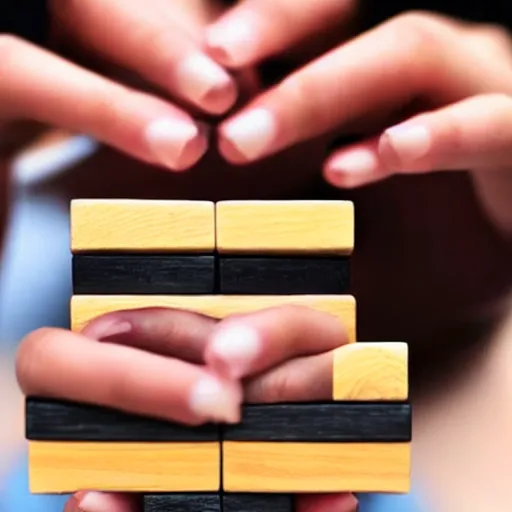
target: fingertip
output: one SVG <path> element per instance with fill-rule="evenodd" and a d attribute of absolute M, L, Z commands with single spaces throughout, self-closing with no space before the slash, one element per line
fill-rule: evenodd
<path fill-rule="evenodd" d="M 297 512 L 329 512 L 334 510 L 338 512 L 357 512 L 359 503 L 356 497 L 350 493 L 345 493 L 341 494 L 306 495 L 297 497 L 296 504 Z"/>
<path fill-rule="evenodd" d="M 214 332 L 207 346 L 205 353 L 205 361 L 215 372 L 224 377 L 230 379 L 239 379 L 249 374 L 262 349 L 262 341 L 260 335 L 254 328 L 244 325 L 235 325 L 222 326 Z"/>

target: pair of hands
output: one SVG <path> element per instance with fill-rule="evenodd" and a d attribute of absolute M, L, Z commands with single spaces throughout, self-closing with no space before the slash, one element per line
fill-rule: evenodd
<path fill-rule="evenodd" d="M 333 350 L 347 342 L 347 334 L 338 320 L 329 315 L 298 306 L 283 306 L 218 320 L 186 311 L 155 308 L 110 313 L 94 320 L 80 334 L 54 329 L 43 329 L 30 334 L 21 344 L 17 361 L 17 374 L 22 389 L 28 395 L 49 396 L 96 404 L 191 425 L 215 421 L 230 423 L 239 421 L 241 402 L 264 403 L 307 401 L 329 401 L 332 396 L 332 376 Z M 135 499 L 126 495 L 79 492 L 69 499 L 65 508 L 66 512 L 138 512 L 139 506 Z M 357 500 L 350 494 L 334 495 L 308 495 L 297 498 L 297 512 L 355 512 Z"/>
<path fill-rule="evenodd" d="M 510 205 L 512 151 L 512 48 L 510 35 L 501 28 L 466 23 L 427 13 L 406 13 L 352 39 L 341 40 L 342 28 L 357 8 L 353 0 L 320 0 L 311 5 L 291 0 L 244 0 L 228 10 L 212 0 L 162 0 L 123 2 L 117 0 L 51 1 L 57 43 L 97 69 L 97 73 L 7 36 L 3 36 L 0 90 L 0 119 L 28 118 L 86 133 L 146 163 L 177 171 L 189 169 L 200 160 L 209 147 L 208 124 L 216 124 L 218 152 L 231 163 L 242 165 L 257 161 L 307 140 L 344 133 L 361 134 L 359 141 L 331 154 L 322 167 L 328 182 L 343 189 L 379 181 L 395 173 L 420 173 L 438 170 L 470 169 L 481 198 L 491 218 L 507 230 L 512 229 L 512 213 Z M 286 55 L 297 65 L 285 78 L 263 91 L 257 70 L 264 61 Z"/>

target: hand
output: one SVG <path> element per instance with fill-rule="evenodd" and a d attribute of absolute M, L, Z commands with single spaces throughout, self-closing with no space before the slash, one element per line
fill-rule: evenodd
<path fill-rule="evenodd" d="M 54 329 L 43 329 L 30 334 L 21 344 L 17 359 L 17 374 L 20 385 L 25 394 L 62 398 L 96 404 L 192 425 L 210 421 L 235 422 L 240 419 L 240 402 L 326 401 L 331 398 L 332 374 L 332 350 L 346 342 L 346 334 L 338 321 L 328 315 L 294 306 L 268 309 L 219 321 L 189 312 L 165 309 L 147 309 L 112 313 L 96 319 L 80 334 Z M 94 512 L 98 508 L 107 512 L 134 512 L 138 510 L 137 504 L 126 495 L 79 492 L 67 501 L 66 511 Z M 302 496 L 297 503 L 299 512 L 328 512 L 332 509 L 348 512 L 355 510 L 356 502 L 352 495 Z M 234 339 L 239 350 L 232 350 Z"/>
<path fill-rule="evenodd" d="M 409 13 L 397 17 L 345 43 L 290 75 L 274 87 L 260 95 L 221 125 L 219 146 L 223 155 L 232 162 L 240 164 L 260 159 L 305 140 L 336 132 L 362 134 L 359 141 L 334 152 L 324 164 L 324 174 L 330 183 L 341 188 L 357 187 L 381 180 L 394 174 L 423 173 L 431 171 L 470 169 L 479 194 L 492 219 L 506 230 L 512 230 L 512 172 L 512 38 L 501 28 L 465 23 L 428 13 Z M 307 20 L 307 5 L 296 2 L 288 17 L 273 16 L 264 28 L 252 21 L 269 6 L 267 1 L 251 1 L 251 17 L 247 16 L 242 6 L 219 20 L 209 30 L 217 36 L 216 46 L 210 41 L 211 53 L 224 62 L 217 28 L 228 22 L 233 30 L 224 29 L 224 34 L 242 34 L 243 23 L 251 22 L 251 50 L 244 53 L 226 35 L 224 54 L 237 53 L 236 66 L 242 66 L 276 50 L 283 51 L 300 38 L 296 31 L 290 39 L 280 34 L 277 42 L 263 43 L 261 37 L 268 32 L 284 34 L 284 24 L 294 26 L 305 39 L 314 23 Z M 279 5 L 284 9 L 290 3 L 283 0 Z"/>
<path fill-rule="evenodd" d="M 90 135 L 105 143 L 147 163 L 174 170 L 186 170 L 200 159 L 208 147 L 204 127 L 193 118 L 195 114 L 202 116 L 223 113 L 234 104 L 238 93 L 234 78 L 201 51 L 199 34 L 202 26 L 216 15 L 212 0 L 197 0 L 193 2 L 159 0 L 126 2 L 121 0 L 52 0 L 49 5 L 54 31 L 52 39 L 63 52 L 79 56 L 81 61 L 90 65 L 88 69 L 10 35 L 0 34 L 0 127 L 14 120 L 27 119 Z M 137 76 L 147 90 L 113 78 L 122 75 Z"/>

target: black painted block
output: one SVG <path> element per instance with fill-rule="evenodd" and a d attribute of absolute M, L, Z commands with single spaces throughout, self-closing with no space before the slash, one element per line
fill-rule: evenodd
<path fill-rule="evenodd" d="M 321 404 L 280 404 L 244 405 L 242 413 L 242 421 L 238 424 L 222 426 L 222 438 L 227 441 L 326 442 L 405 442 L 411 441 L 411 408 L 409 404 L 397 403 L 356 403 L 337 402 Z"/>
<path fill-rule="evenodd" d="M 191 427 L 161 420 L 134 415 L 115 410 L 94 405 L 34 397 L 27 397 L 26 402 L 26 439 L 31 440 L 74 441 L 174 442 L 189 442 L 220 441 L 220 428 L 213 424 Z"/>
<path fill-rule="evenodd" d="M 223 512 L 293 512 L 294 508 L 294 501 L 292 495 L 280 494 L 254 494 L 244 493 L 240 494 L 236 493 L 225 493 L 222 497 L 222 508 Z"/>
<path fill-rule="evenodd" d="M 72 256 L 73 294 L 210 294 L 214 293 L 215 283 L 215 255 L 180 255 L 136 254 L 76 254 Z"/>
<path fill-rule="evenodd" d="M 219 271 L 220 293 L 228 295 L 246 294 L 251 295 L 263 294 L 276 295 L 311 294 L 345 294 L 350 292 L 350 266 L 348 257 L 328 258 L 323 257 L 315 258 L 296 257 L 292 258 L 280 257 L 243 257 L 219 256 Z"/>
<path fill-rule="evenodd" d="M 169 494 L 149 494 L 143 496 L 143 512 L 221 512 L 221 498 L 219 494 L 199 493 L 173 493 Z"/>

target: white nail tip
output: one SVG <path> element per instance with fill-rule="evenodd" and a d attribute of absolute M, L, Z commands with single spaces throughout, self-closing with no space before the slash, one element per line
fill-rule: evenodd
<path fill-rule="evenodd" d="M 196 138 L 202 135 L 198 127 L 191 123 L 187 123 L 183 121 L 171 119 L 165 119 L 153 123 L 147 128 L 146 136 L 153 153 L 163 164 L 168 165 L 172 167 L 178 165 L 186 146 Z"/>
<path fill-rule="evenodd" d="M 181 89 L 190 97 L 200 100 L 209 93 L 216 90 L 222 90 L 230 86 L 231 79 L 227 73 L 219 66 L 207 57 L 200 54 L 190 56 L 183 60 L 177 70 L 177 76 Z"/>
<path fill-rule="evenodd" d="M 224 129 L 224 137 L 241 153 L 247 158 L 251 159 L 259 156 L 264 152 L 274 139 L 276 132 L 276 124 L 273 115 L 268 111 L 264 109 L 255 109 L 233 121 Z"/>
<path fill-rule="evenodd" d="M 214 355 L 225 363 L 231 369 L 232 377 L 241 377 L 260 352 L 261 344 L 260 338 L 256 331 L 250 328 L 243 326 L 232 327 L 218 333 L 211 342 L 211 350 Z"/>
<path fill-rule="evenodd" d="M 216 421 L 233 422 L 238 421 L 239 417 L 240 398 L 235 388 L 235 384 L 223 384 L 213 378 L 205 378 L 197 382 L 190 397 L 190 406 L 193 412 L 202 418 L 212 421 Z"/>

